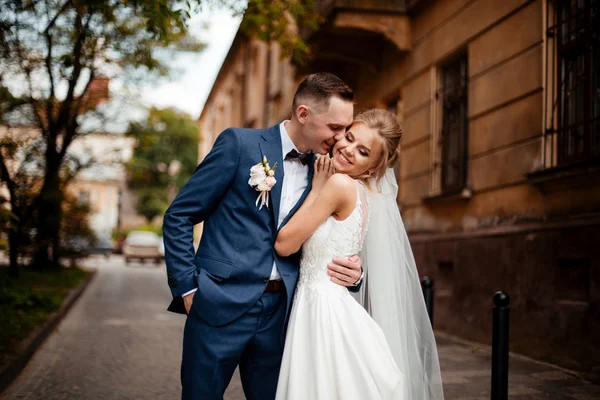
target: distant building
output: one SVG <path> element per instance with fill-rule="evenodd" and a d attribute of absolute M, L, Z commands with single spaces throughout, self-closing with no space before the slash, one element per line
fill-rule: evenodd
<path fill-rule="evenodd" d="M 293 92 L 304 75 L 321 70 L 336 73 L 356 90 L 356 112 L 373 106 L 396 111 L 405 126 L 399 167 L 399 202 L 421 275 L 429 275 L 436 281 L 435 328 L 488 344 L 491 340 L 492 294 L 505 289 L 511 297 L 511 349 L 587 373 L 595 379 L 600 379 L 600 249 L 600 74 L 599 13 L 597 1 L 509 0 L 439 0 L 373 1 L 331 0 L 316 2 L 325 21 L 320 30 L 305 35 L 315 55 L 309 64 L 299 68 L 279 58 L 279 47 L 248 39 L 238 31 L 199 119 L 204 141 L 200 142 L 200 159 L 207 154 L 219 133 L 229 126 L 267 127 L 290 116 Z"/>
<path fill-rule="evenodd" d="M 115 229 L 129 229 L 145 223 L 145 219 L 135 212 L 135 199 L 132 194 L 127 188 L 124 164 L 130 160 L 133 151 L 134 139 L 121 135 L 106 133 L 93 133 L 81 137 L 74 141 L 69 149 L 69 154 L 79 158 L 93 157 L 95 161 L 93 167 L 82 170 L 68 186 L 68 190 L 82 202 L 88 202 L 92 208 L 91 225 L 95 232 L 100 235 L 109 236 Z"/>
<path fill-rule="evenodd" d="M 67 186 L 67 190 L 80 201 L 90 204 L 92 211 L 90 218 L 90 224 L 95 233 L 101 236 L 110 236 L 114 229 L 130 229 L 145 223 L 145 219 L 135 212 L 135 197 L 128 189 L 126 183 L 126 174 L 124 165 L 132 156 L 134 140 L 123 135 L 104 133 L 92 133 L 76 138 L 70 145 L 67 156 L 77 159 L 83 164 L 93 158 L 94 162 L 91 167 L 83 169 L 76 176 Z M 0 126 L 0 137 L 11 136 L 18 138 L 36 138 L 39 134 L 35 128 Z M 3 184 L 0 188 L 0 195 L 7 199 L 10 197 L 8 191 Z M 42 177 L 37 169 L 33 168 L 28 172 L 34 179 Z M 13 163 L 8 164 L 9 171 L 19 167 Z"/>

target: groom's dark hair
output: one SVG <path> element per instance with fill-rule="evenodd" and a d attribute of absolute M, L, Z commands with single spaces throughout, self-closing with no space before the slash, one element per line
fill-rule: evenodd
<path fill-rule="evenodd" d="M 293 103 L 293 114 L 294 116 L 298 105 L 305 104 L 310 106 L 318 113 L 324 112 L 329 106 L 330 99 L 333 97 L 338 97 L 343 100 L 352 102 L 354 98 L 354 92 L 342 79 L 333 74 L 325 72 L 319 72 L 307 76 L 299 85 L 294 96 Z"/>

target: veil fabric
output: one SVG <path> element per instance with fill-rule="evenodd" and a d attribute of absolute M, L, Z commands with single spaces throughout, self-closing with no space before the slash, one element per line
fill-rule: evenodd
<path fill-rule="evenodd" d="M 435 339 L 426 308 L 414 258 L 396 201 L 398 189 L 393 169 L 389 168 L 377 187 L 376 183 L 371 181 L 369 216 L 369 222 L 360 254 L 364 271 L 364 280 L 360 290 L 355 296 L 383 330 L 396 362 L 404 377 L 405 399 L 434 400 L 443 400 L 443 392 L 440 368 Z"/>

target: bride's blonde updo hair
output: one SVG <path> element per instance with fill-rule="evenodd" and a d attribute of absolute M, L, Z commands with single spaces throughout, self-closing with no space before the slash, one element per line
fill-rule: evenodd
<path fill-rule="evenodd" d="M 369 170 L 376 168 L 372 173 L 366 173 L 358 178 L 365 180 L 373 177 L 377 183 L 385 174 L 387 169 L 394 166 L 399 155 L 400 149 L 400 141 L 402 134 L 402 127 L 395 114 L 383 109 L 369 109 L 358 114 L 352 124 L 361 123 L 369 128 L 377 131 L 381 152 L 379 158 Z"/>

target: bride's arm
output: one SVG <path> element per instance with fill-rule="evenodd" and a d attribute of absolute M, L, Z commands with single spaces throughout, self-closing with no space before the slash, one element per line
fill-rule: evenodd
<path fill-rule="evenodd" d="M 334 215 L 338 216 L 342 219 L 351 213 L 356 201 L 356 190 L 354 182 L 348 176 L 341 174 L 335 174 L 329 177 L 321 190 L 315 193 L 311 192 L 304 203 L 300 208 L 279 232 L 274 246 L 277 253 L 281 256 L 288 256 L 298 251 L 302 245 L 330 215 Z"/>

